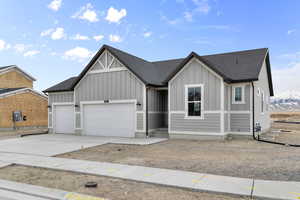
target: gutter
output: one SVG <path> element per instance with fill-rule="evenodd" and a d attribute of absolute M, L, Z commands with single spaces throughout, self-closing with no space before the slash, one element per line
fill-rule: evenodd
<path fill-rule="evenodd" d="M 266 140 L 260 139 L 259 134 L 256 138 L 255 133 L 255 101 L 254 103 L 255 98 L 253 97 L 255 97 L 254 90 L 254 85 L 253 81 L 251 82 L 252 86 L 252 92 L 253 90 L 252 95 L 252 121 L 253 119 L 252 126 L 252 135 L 253 139 L 259 142 L 263 142 L 267 143 L 280 145 L 285 146 L 296 147 L 300 147 L 300 145 L 296 144 L 292 144 L 277 142 Z"/>

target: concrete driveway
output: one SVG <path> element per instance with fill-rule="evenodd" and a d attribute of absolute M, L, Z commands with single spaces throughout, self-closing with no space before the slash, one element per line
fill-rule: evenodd
<path fill-rule="evenodd" d="M 155 138 L 146 138 L 148 139 L 140 138 L 128 138 L 106 137 L 78 136 L 73 135 L 57 134 L 48 134 L 46 135 L 30 136 L 19 138 L 0 140 L 0 152 L 4 152 L 15 153 L 36 155 L 45 156 L 53 156 L 65 153 L 79 150 L 85 148 L 101 145 L 109 143 L 129 144 L 144 145 L 160 142 L 167 139 Z"/>

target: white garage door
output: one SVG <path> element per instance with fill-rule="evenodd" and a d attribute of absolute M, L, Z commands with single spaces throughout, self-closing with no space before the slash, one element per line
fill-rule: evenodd
<path fill-rule="evenodd" d="M 66 134 L 70 133 L 70 134 L 74 133 L 74 109 L 73 105 L 56 105 L 55 107 L 54 105 L 55 113 L 55 125 L 54 123 L 55 129 L 55 133 L 62 133 Z"/>
<path fill-rule="evenodd" d="M 104 136 L 111 136 L 130 137 L 134 137 L 135 127 L 135 104 L 131 103 L 121 103 L 117 104 L 113 103 L 114 104 L 102 104 L 84 105 L 83 110 L 83 126 L 85 135 Z"/>

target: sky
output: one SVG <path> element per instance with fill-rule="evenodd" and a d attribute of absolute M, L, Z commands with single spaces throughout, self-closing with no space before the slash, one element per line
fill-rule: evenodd
<path fill-rule="evenodd" d="M 269 48 L 275 96 L 288 91 L 300 93 L 300 0 L 294 0 L 164 0 L 153 0 L 149 1 L 135 0 L 44 0 L 0 0 L 0 66 L 17 65 L 36 78 L 35 89 L 41 91 L 70 77 L 78 75 L 96 52 L 105 43 L 150 61 L 186 57 L 192 50 L 203 55 L 259 48 Z"/>

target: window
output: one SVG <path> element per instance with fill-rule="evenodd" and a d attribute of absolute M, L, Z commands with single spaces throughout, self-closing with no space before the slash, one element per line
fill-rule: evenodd
<path fill-rule="evenodd" d="M 201 117 L 203 105 L 202 106 L 203 98 L 203 86 L 201 85 L 187 85 L 186 88 L 185 100 L 186 108 L 186 117 Z"/>
<path fill-rule="evenodd" d="M 233 90 L 232 95 L 233 103 L 236 104 L 242 104 L 246 103 L 244 101 L 244 86 L 233 86 Z"/>
<path fill-rule="evenodd" d="M 264 93 L 262 90 L 261 95 L 261 111 L 262 115 L 264 112 L 264 108 L 265 100 Z"/>

